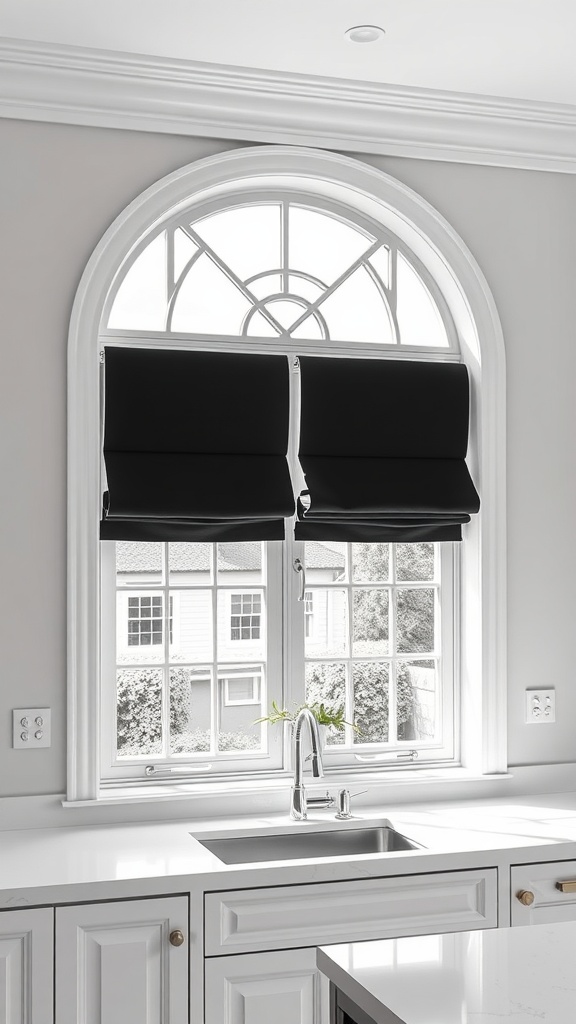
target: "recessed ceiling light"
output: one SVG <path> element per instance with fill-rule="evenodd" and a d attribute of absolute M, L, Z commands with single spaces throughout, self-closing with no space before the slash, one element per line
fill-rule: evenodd
<path fill-rule="evenodd" d="M 372 43 L 382 38 L 385 34 L 385 30 L 379 26 L 371 25 L 359 25 L 346 30 L 345 34 L 346 38 L 355 43 Z"/>

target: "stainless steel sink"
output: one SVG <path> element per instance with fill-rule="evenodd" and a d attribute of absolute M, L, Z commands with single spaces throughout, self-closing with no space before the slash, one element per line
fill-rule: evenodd
<path fill-rule="evenodd" d="M 255 835 L 204 840 L 195 836 L 202 845 L 226 864 L 233 864 L 313 858 L 352 856 L 367 854 L 384 853 L 422 849 L 421 845 L 407 838 L 390 827 L 380 826 L 327 830 L 313 832 L 294 832 L 270 835 Z"/>

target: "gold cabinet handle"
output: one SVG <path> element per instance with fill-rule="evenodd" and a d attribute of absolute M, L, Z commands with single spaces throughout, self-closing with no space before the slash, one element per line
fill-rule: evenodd
<path fill-rule="evenodd" d="M 177 947 L 181 946 L 185 942 L 185 938 L 183 932 L 179 929 L 175 929 L 170 933 L 169 940 L 173 946 Z"/>
<path fill-rule="evenodd" d="M 525 906 L 531 906 L 534 901 L 534 893 L 530 891 L 521 890 L 517 895 L 517 899 Z"/>
<path fill-rule="evenodd" d="M 560 892 L 565 893 L 576 893 L 576 881 L 566 881 L 564 882 L 557 882 L 556 887 Z"/>

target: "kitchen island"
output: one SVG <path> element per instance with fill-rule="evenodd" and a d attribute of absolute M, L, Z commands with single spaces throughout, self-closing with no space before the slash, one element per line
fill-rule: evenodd
<path fill-rule="evenodd" d="M 537 1021 L 547 1024 L 569 1024 L 576 1020 L 576 921 L 557 924 L 430 935 L 335 945 L 317 949 L 317 963 L 320 970 L 329 980 L 331 988 L 330 1024 L 533 1024 Z"/>

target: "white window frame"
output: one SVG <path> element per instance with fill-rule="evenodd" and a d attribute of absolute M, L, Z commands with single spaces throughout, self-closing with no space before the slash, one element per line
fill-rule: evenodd
<path fill-rule="evenodd" d="M 70 327 L 68 371 L 68 735 L 68 801 L 96 801 L 100 790 L 99 745 L 100 723 L 100 585 L 99 581 L 100 455 L 99 351 L 101 318 L 117 268 L 157 220 L 190 205 L 191 195 L 201 202 L 256 189 L 294 189 L 338 203 L 361 216 L 378 220 L 401 240 L 434 281 L 447 302 L 471 381 L 471 421 L 469 465 L 482 497 L 482 512 L 466 527 L 462 553 L 461 612 L 462 671 L 461 696 L 462 764 L 475 774 L 501 773 L 506 770 L 505 405 L 505 365 L 502 333 L 495 305 L 484 276 L 464 243 L 440 214 L 418 195 L 385 173 L 348 157 L 295 147 L 271 146 L 236 150 L 194 163 L 157 182 L 124 210 L 101 240 L 88 263 L 77 292 Z M 186 338 L 170 337 L 170 347 L 189 347 Z M 166 342 L 161 335 L 138 341 L 153 346 Z M 224 350 L 239 350 L 232 341 Z M 289 629 L 293 612 L 286 610 Z"/>

